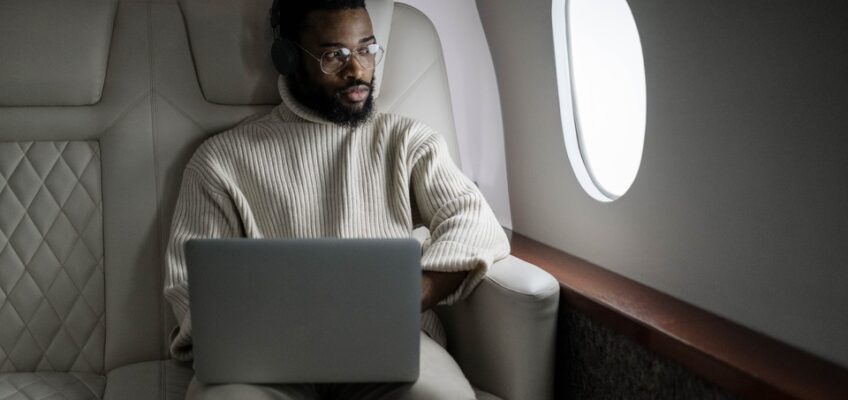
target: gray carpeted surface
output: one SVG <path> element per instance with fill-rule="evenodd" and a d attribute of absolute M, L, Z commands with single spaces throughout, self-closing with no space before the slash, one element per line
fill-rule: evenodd
<path fill-rule="evenodd" d="M 559 366 L 560 376 L 557 376 L 557 399 L 699 399 L 733 399 L 733 396 L 678 365 L 668 361 L 638 345 L 629 338 L 595 322 L 584 315 L 561 309 L 559 326 L 561 338 L 566 338 L 567 342 L 559 344 L 559 358 L 564 365 Z"/>

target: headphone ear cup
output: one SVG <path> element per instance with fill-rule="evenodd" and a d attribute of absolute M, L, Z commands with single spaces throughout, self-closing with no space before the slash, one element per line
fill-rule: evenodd
<path fill-rule="evenodd" d="M 288 39 L 276 39 L 272 46 L 272 60 L 277 70 L 283 75 L 289 75 L 295 72 L 300 62 L 298 47 Z"/>

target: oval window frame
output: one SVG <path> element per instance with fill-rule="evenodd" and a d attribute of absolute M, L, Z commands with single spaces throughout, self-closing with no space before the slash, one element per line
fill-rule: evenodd
<path fill-rule="evenodd" d="M 612 0 L 622 1 L 627 8 L 635 32 L 638 49 L 641 81 L 640 124 L 633 129 L 639 133 L 638 148 L 638 157 L 625 173 L 628 178 L 625 188 L 616 193 L 606 189 L 593 172 L 588 159 L 588 148 L 582 137 L 586 134 L 580 126 L 580 115 L 574 81 L 574 65 L 572 57 L 572 34 L 569 24 L 570 0 L 552 0 L 552 27 L 556 74 L 561 123 L 567 156 L 577 179 L 581 186 L 593 199 L 603 202 L 611 202 L 621 197 L 631 189 L 640 168 L 644 152 L 647 114 L 647 93 L 644 58 L 641 40 L 631 9 L 625 0 Z"/>

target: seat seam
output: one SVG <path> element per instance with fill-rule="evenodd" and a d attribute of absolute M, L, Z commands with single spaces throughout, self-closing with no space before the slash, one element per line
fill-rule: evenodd
<path fill-rule="evenodd" d="M 29 328 L 29 322 L 25 322 L 25 326 L 26 330 L 33 338 L 33 342 L 36 342 L 42 352 L 41 355 L 40 361 L 45 361 L 50 367 L 50 368 L 55 370 L 56 368 L 52 363 L 52 362 L 47 356 L 47 351 L 52 344 L 56 337 L 55 333 L 45 349 L 35 338 L 35 336 Z M 45 302 L 56 312 L 55 308 L 48 302 L 45 293 L 45 295 L 36 307 L 36 311 Z M 18 342 L 22 338 L 23 334 L 18 338 Z M 62 330 L 62 325 L 60 325 L 59 330 Z M 58 334 L 58 329 L 56 333 Z"/>
<path fill-rule="evenodd" d="M 59 329 L 64 329 L 68 332 L 68 336 L 73 343 L 80 351 L 78 355 L 75 359 L 75 361 L 82 357 L 85 361 L 91 368 L 91 364 L 88 359 L 84 356 L 82 351 L 84 346 L 81 346 L 76 340 L 70 333 L 66 327 L 70 313 L 62 318 L 62 323 Z M 47 351 L 45 348 L 43 358 L 47 359 L 46 355 Z M 51 341 L 51 346 L 54 341 Z M 69 368 L 73 368 L 73 364 L 72 366 Z M 79 297 L 82 298 L 81 294 Z M 55 340 L 55 335 L 53 339 Z M 96 323 L 95 326 L 96 329 Z"/>
<path fill-rule="evenodd" d="M 45 380 L 42 373 L 39 373 L 35 372 L 37 373 L 32 373 L 32 374 L 36 379 L 23 385 L 19 387 L 15 385 L 10 383 L 20 394 L 25 389 L 41 382 L 45 381 Z M 51 384 L 51 389 L 53 389 L 52 385 Z M 27 395 L 27 397 L 31 397 L 29 396 Z M 52 392 L 51 395 L 53 394 Z"/>
<path fill-rule="evenodd" d="M 150 96 L 150 91 L 144 91 L 138 98 L 133 100 L 127 108 L 123 110 L 119 113 L 117 117 L 108 123 L 107 125 L 102 131 L 98 132 L 98 138 L 102 138 L 103 134 L 107 132 L 113 128 L 125 117 L 139 105 L 146 97 Z M 97 139 L 98 143 L 101 140 Z"/>
<path fill-rule="evenodd" d="M 555 294 L 560 291 L 559 285 L 555 285 L 555 287 L 536 293 L 531 293 L 521 292 L 505 284 L 498 279 L 491 276 L 487 276 L 488 280 L 492 282 L 495 286 L 506 293 L 528 299 L 541 299 L 546 298 Z"/>
<path fill-rule="evenodd" d="M 167 363 L 162 361 L 157 362 L 159 371 L 160 379 L 160 394 L 159 398 L 162 400 L 167 400 L 166 396 L 165 383 L 165 378 L 167 370 Z"/>
<path fill-rule="evenodd" d="M 57 198 L 47 186 L 46 177 L 50 176 L 54 171 L 59 162 L 62 158 L 62 154 L 63 149 L 57 153 L 59 154 L 46 173 L 44 177 L 39 176 L 41 185 L 56 203 L 59 207 L 60 213 L 65 205 L 63 204 L 67 202 L 67 198 L 61 205 Z M 30 207 L 34 198 L 26 207 L 26 211 L 29 211 Z M 55 148 L 55 146 L 58 141 L 50 141 L 47 143 L 53 144 Z M 41 235 L 45 236 L 46 232 Z M 29 163 L 32 165 L 32 162 Z M 54 224 L 55 226 L 55 219 Z"/>
<path fill-rule="evenodd" d="M 59 204 L 55 196 L 47 187 L 47 185 L 45 181 L 46 177 L 50 175 L 54 170 L 62 157 L 62 151 L 59 151 L 58 156 L 46 173 L 44 177 L 39 176 L 43 188 L 45 188 L 47 193 L 50 194 L 54 201 Z M 32 166 L 32 162 L 30 161 L 28 156 L 29 154 L 29 148 L 24 157 L 28 163 Z M 33 198 L 28 205 L 25 206 L 27 213 L 29 210 L 31 205 L 35 198 Z M 51 144 L 55 145 L 58 141 L 50 141 Z M 60 204 L 60 212 L 63 205 L 65 204 Z M 30 143 L 35 143 L 34 141 Z M 30 149 L 33 147 L 31 145 Z"/>
<path fill-rule="evenodd" d="M 35 379 L 21 386 L 17 386 L 10 381 L 6 380 L 10 386 L 14 388 L 18 394 L 22 394 L 31 399 L 29 395 L 23 392 L 30 387 L 39 384 L 47 385 L 52 391 L 44 396 L 40 397 L 43 399 L 48 398 L 56 394 L 60 394 L 63 398 L 67 398 L 63 392 L 66 388 L 80 384 L 95 398 L 99 399 L 100 397 L 79 375 L 71 372 L 54 372 L 58 374 L 66 375 L 74 379 L 73 380 L 59 386 L 53 384 L 47 378 L 45 372 L 34 372 L 21 374 L 31 374 Z M 7 399 L 10 397 L 5 397 L 2 399 Z"/>
<path fill-rule="evenodd" d="M 72 280 L 74 279 L 68 279 L 74 287 L 80 294 L 79 298 L 81 299 L 90 310 L 95 311 L 95 309 L 85 298 L 82 294 L 83 290 Z M 82 240 L 83 234 L 71 223 L 71 227 L 77 235 L 76 240 L 71 247 L 71 249 L 75 248 Z M 92 272 L 84 279 L 86 284 L 97 271 L 96 265 Z M 66 264 L 72 253 L 70 253 L 62 260 L 60 260 L 60 264 L 64 267 Z M 64 210 L 60 209 L 60 212 L 66 216 L 64 217 L 70 220 Z M 91 219 L 91 215 L 89 215 L 89 219 L 86 223 L 90 223 Z M 52 251 L 52 250 L 48 245 L 48 249 Z M 90 255 L 92 253 L 89 251 Z M 56 256 L 54 251 L 54 256 Z"/>
<path fill-rule="evenodd" d="M 17 161 L 17 163 L 8 176 L 7 181 L 19 170 L 21 166 L 23 161 L 29 162 L 27 158 L 27 153 L 34 142 L 35 141 L 28 141 L 25 143 L 30 143 L 30 147 L 24 150 L 21 146 L 21 142 L 15 142 L 15 143 L 21 151 L 22 155 L 21 159 Z M 20 198 L 10 188 L 9 191 L 14 197 L 18 202 L 18 203 L 26 209 L 29 207 L 24 205 Z M 20 220 L 18 224 L 11 230 L 12 234 L 17 228 L 20 223 Z M 7 186 L 9 186 L 7 182 Z"/>
<path fill-rule="evenodd" d="M 188 120 L 194 125 L 198 128 L 205 132 L 206 128 L 204 127 L 197 121 L 190 116 L 189 113 L 184 110 L 168 97 L 154 89 L 150 90 L 157 96 L 163 100 L 167 103 Z"/>
<path fill-rule="evenodd" d="M 59 268 L 63 270 L 66 268 L 64 266 L 67 259 L 63 260 L 59 260 L 59 257 L 48 243 L 46 239 L 46 233 L 50 231 L 55 225 L 58 220 L 58 216 L 56 217 L 51 225 L 47 230 L 48 231 L 42 234 L 43 239 L 39 248 L 44 247 L 53 255 L 56 260 L 60 262 L 61 268 Z M 54 305 L 49 301 L 48 302 L 47 293 L 55 284 L 59 276 L 59 272 L 56 275 L 48 286 L 47 290 L 43 290 L 39 287 L 42 292 L 43 296 L 36 309 L 46 302 L 56 315 L 61 317 L 60 313 L 56 309 Z M 56 367 L 52 364 L 51 360 L 47 356 L 47 350 L 49 349 L 56 337 L 55 334 L 46 348 L 41 348 L 42 352 L 42 360 L 44 360 L 49 364 L 51 368 L 56 369 Z M 95 311 L 94 307 L 84 299 L 83 292 L 79 287 L 77 287 L 75 282 L 71 279 L 69 279 L 74 287 L 77 291 L 79 293 L 78 298 L 80 298 L 90 310 Z M 75 345 L 79 348 L 80 352 L 77 358 L 81 357 L 87 362 L 89 367 L 93 369 L 91 363 L 83 353 L 84 346 L 80 346 L 71 336 L 71 338 Z M 72 228 L 78 236 L 77 240 L 72 246 L 72 248 L 78 244 L 82 239 L 82 234 L 72 224 L 71 226 Z M 91 278 L 97 271 L 96 265 L 92 273 L 87 277 L 86 277 L 85 281 L 88 282 Z M 63 317 L 61 322 L 60 329 L 66 325 L 67 319 L 68 316 Z M 29 321 L 25 321 L 25 325 L 31 336 L 35 337 L 32 333 L 32 331 L 28 329 L 29 325 Z M 48 190 L 45 191 L 54 199 L 58 205 L 58 202 L 53 193 Z M 65 218 L 68 218 L 63 209 L 64 205 L 63 203 L 60 207 L 59 212 L 65 215 Z M 89 216 L 88 220 L 89 224 L 91 220 L 91 216 Z M 91 255 L 91 251 L 86 246 L 85 246 Z M 29 263 L 26 263 L 25 272 Z M 20 341 L 20 337 L 16 340 Z M 95 324 L 95 330 L 97 325 Z M 36 286 L 38 287 L 37 281 Z M 39 342 L 39 347 L 41 347 Z M 67 256 L 70 257 L 70 254 Z M 22 280 L 23 274 L 21 278 Z"/>
<path fill-rule="evenodd" d="M 22 218 L 10 229 L 6 244 L 6 246 L 14 250 L 14 247 L 12 247 L 12 237 L 21 225 L 28 215 L 29 205 L 24 205 L 20 198 L 16 195 L 14 191 L 10 189 L 7 190 L 16 201 L 24 208 L 24 212 Z M 29 263 L 24 261 L 20 254 L 16 251 L 15 252 L 17 258 L 26 265 Z M 17 281 L 9 291 L 9 294 L 17 283 Z M 15 172 L 18 167 L 16 166 Z"/>
<path fill-rule="evenodd" d="M 47 290 L 44 291 L 44 296 L 40 304 L 46 302 L 48 306 L 52 309 L 55 314 L 61 318 L 61 323 L 59 327 L 60 331 L 65 325 L 67 316 L 62 319 L 60 314 L 53 304 L 49 300 L 48 302 L 47 293 L 55 284 L 60 274 L 58 272 L 50 284 Z M 55 340 L 56 336 L 59 331 L 57 330 L 56 334 L 54 334 L 47 346 L 47 348 L 43 349 L 43 353 L 42 358 L 52 367 L 50 368 L 56 369 L 51 360 L 47 356 L 47 351 Z M 47 249 L 58 259 L 52 249 L 47 245 Z M 46 244 L 45 240 L 42 245 Z"/>
<path fill-rule="evenodd" d="M 154 40 L 153 35 L 152 9 L 153 5 L 148 2 L 147 9 L 148 13 L 147 17 L 148 39 L 148 54 L 150 79 L 149 84 L 150 91 L 151 135 L 152 156 L 154 166 L 153 170 L 154 180 L 154 192 L 156 208 L 156 259 L 160 261 L 163 254 L 162 241 L 163 217 L 163 212 L 160 202 L 160 196 L 159 187 L 161 183 L 159 176 L 158 149 L 157 144 L 156 103 L 154 94 L 160 96 L 156 91 L 155 76 Z M 157 263 L 157 294 L 158 322 L 157 347 L 156 351 L 159 355 L 165 347 L 163 336 L 165 315 L 164 312 L 165 305 L 162 300 L 162 296 L 158 294 L 164 290 L 162 286 L 164 281 L 162 264 Z"/>
<path fill-rule="evenodd" d="M 71 283 L 77 290 L 79 294 L 78 298 L 85 304 L 94 315 L 97 315 L 96 308 L 92 306 L 84 296 L 84 288 L 92 278 L 94 276 L 98 273 L 97 266 L 96 263 L 90 274 L 84 279 L 83 288 L 78 287 L 76 283 L 73 279 L 69 279 Z M 95 369 L 91 362 L 85 354 L 84 348 L 88 341 L 86 341 L 80 346 L 71 335 L 71 339 L 78 345 L 80 351 L 77 360 L 81 357 L 88 365 L 93 372 Z M 73 248 L 82 242 L 84 246 L 90 255 L 94 256 L 83 239 L 83 233 L 77 230 L 72 223 L 72 227 L 78 236 L 76 241 L 72 247 Z M 87 333 L 89 337 L 97 328 L 101 319 L 105 319 L 105 283 L 103 291 L 104 295 L 104 306 L 103 313 L 98 317 L 98 321 L 94 323 L 92 330 Z M 86 227 L 90 224 L 97 210 L 95 210 L 92 214 L 88 216 L 88 220 L 86 223 Z M 71 254 L 70 253 L 62 263 L 62 266 L 66 264 L 68 258 Z M 105 266 L 104 268 L 104 282 L 105 280 Z M 94 257 L 96 262 L 101 260 L 98 260 Z M 104 334 L 105 332 L 105 322 L 104 324 Z M 105 356 L 105 348 L 104 349 L 104 358 Z M 60 210 L 63 214 L 65 212 Z M 65 214 L 65 215 L 67 219 L 67 214 Z M 103 345 L 105 346 L 105 340 Z"/>
<path fill-rule="evenodd" d="M 94 397 L 99 399 L 100 397 L 94 391 L 82 378 L 77 375 L 71 375 L 74 376 Z"/>
<path fill-rule="evenodd" d="M 12 361 L 11 357 L 11 353 L 7 352 L 4 347 L 3 351 L 7 356 L 3 365 L 0 365 L 0 367 L 4 367 L 6 364 L 4 363 L 7 363 L 12 366 L 12 367 L 15 371 L 19 370 L 19 367 Z M 19 339 L 20 341 L 20 335 L 17 339 L 16 337 L 15 343 L 15 345 Z"/>
<path fill-rule="evenodd" d="M 77 185 L 80 186 L 89 198 L 96 205 L 101 204 L 97 202 L 94 197 L 84 185 L 82 185 L 82 176 L 78 175 L 74 173 L 77 179 Z M 98 154 L 92 149 L 92 156 L 88 160 L 82 170 L 83 174 L 85 172 L 96 158 L 98 158 Z M 60 154 L 64 156 L 64 149 Z M 93 141 L 86 140 L 85 142 L 91 142 Z M 69 141 L 65 143 L 71 143 Z M 67 149 L 67 146 L 64 148 Z M 98 145 L 99 148 L 99 142 Z"/>
<path fill-rule="evenodd" d="M 386 107 L 386 112 L 391 112 L 400 102 L 406 98 L 411 90 L 418 86 L 418 85 L 425 75 L 437 64 L 438 60 L 433 60 L 410 84 L 409 86 L 402 91 L 394 102 Z"/>
<path fill-rule="evenodd" d="M 22 321 L 24 325 L 24 328 L 19 336 L 14 341 L 12 345 L 12 351 L 16 347 L 25 334 L 27 333 L 34 338 L 35 336 L 29 328 L 29 321 L 24 320 L 12 304 L 11 302 L 8 302 L 9 306 Z M 7 354 L 6 361 L 14 367 L 16 371 L 19 369 L 12 360 L 12 353 L 3 348 L 3 351 Z M 24 275 L 29 274 L 24 265 L 24 272 L 9 291 L 9 293 L 13 292 L 23 279 Z M 42 345 L 35 340 L 33 340 L 42 352 L 41 359 L 46 359 L 46 349 L 41 346 Z M 38 306 L 44 301 L 43 297 Z M 49 360 L 46 361 L 53 367 Z M 14 251 L 14 248 L 8 247 L 13 251 Z M 20 256 L 18 256 L 19 260 Z"/>

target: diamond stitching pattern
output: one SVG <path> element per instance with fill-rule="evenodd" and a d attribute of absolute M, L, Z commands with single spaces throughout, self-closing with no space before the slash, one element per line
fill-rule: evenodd
<path fill-rule="evenodd" d="M 100 160 L 99 147 L 96 141 L 0 142 L 0 372 L 39 371 L 59 371 L 102 372 L 105 334 L 104 308 L 104 281 Z M 0 378 L 0 400 L 4 397 Z"/>
<path fill-rule="evenodd" d="M 0 373 L 0 400 L 99 400 L 102 396 L 105 386 L 105 377 L 91 374 L 44 372 L 36 373 Z"/>

